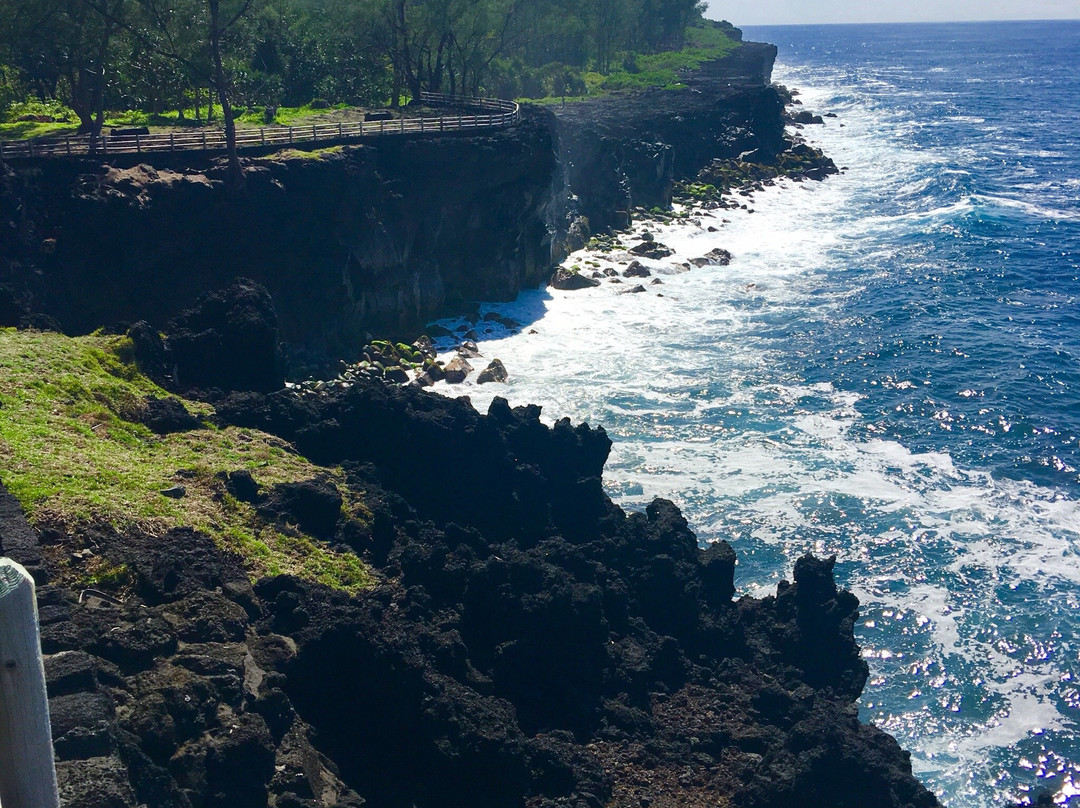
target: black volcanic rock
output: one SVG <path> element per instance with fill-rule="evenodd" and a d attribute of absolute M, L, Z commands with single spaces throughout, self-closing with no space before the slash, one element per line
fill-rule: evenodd
<path fill-rule="evenodd" d="M 284 382 L 284 365 L 276 310 L 265 287 L 249 279 L 238 279 L 227 289 L 202 295 L 193 307 L 182 312 L 174 319 L 167 330 L 167 344 L 175 372 L 174 384 L 182 389 L 207 388 L 268 392 L 282 387 Z"/>
<path fill-rule="evenodd" d="M 359 381 L 352 389 L 314 396 L 285 391 L 235 394 L 217 404 L 222 421 L 269 429 L 321 463 L 344 463 L 345 479 L 371 510 L 371 519 L 346 538 L 375 566 L 379 584 L 353 597 L 284 575 L 249 585 L 242 564 L 195 530 L 175 530 L 152 538 L 135 528 L 85 527 L 79 539 L 132 572 L 132 602 L 91 609 L 61 585 L 39 589 L 47 672 L 56 704 L 61 784 L 72 808 L 118 805 L 329 805 L 311 795 L 336 794 L 335 805 L 407 808 L 714 805 L 724 800 L 734 808 L 786 805 L 933 808 L 937 801 L 911 777 L 909 759 L 888 735 L 859 723 L 854 701 L 867 675 L 851 634 L 858 601 L 834 585 L 832 560 L 799 559 L 792 584 L 781 584 L 775 597 L 732 601 L 735 555 L 724 541 L 702 548 L 675 504 L 658 498 L 641 513 L 625 513 L 604 495 L 599 478 L 611 444 L 602 429 L 540 422 L 538 407 L 513 408 L 497 397 L 483 416 L 464 402 L 375 381 Z M 222 475 L 224 483 L 296 520 L 296 488 L 276 487 L 264 499 L 239 476 Z M 346 537 L 338 505 L 321 510 L 324 534 Z M 340 503 L 330 485 L 320 487 L 320 499 Z"/>

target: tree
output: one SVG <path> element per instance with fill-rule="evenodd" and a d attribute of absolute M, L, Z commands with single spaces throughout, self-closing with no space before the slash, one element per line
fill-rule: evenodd
<path fill-rule="evenodd" d="M 80 118 L 79 133 L 99 137 L 103 125 L 105 93 L 113 66 L 115 37 L 121 30 L 127 9 L 127 0 L 4 0 L 0 5 L 0 15 L 4 20 L 3 38 L 9 50 L 12 62 L 41 98 L 61 97 Z"/>

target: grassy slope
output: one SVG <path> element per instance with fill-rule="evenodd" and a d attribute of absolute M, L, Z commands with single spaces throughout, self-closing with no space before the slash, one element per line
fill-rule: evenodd
<path fill-rule="evenodd" d="M 251 507 L 224 494 L 214 474 L 248 468 L 263 487 L 328 474 L 341 484 L 341 470 L 316 468 L 279 439 L 254 430 L 207 428 L 158 437 L 135 419 L 145 396 L 163 397 L 169 394 L 141 375 L 125 357 L 131 348 L 125 337 L 93 336 L 72 339 L 58 334 L 0 329 L 0 466 L 4 485 L 19 499 L 33 523 L 70 525 L 101 520 L 122 528 L 134 524 L 154 533 L 186 524 L 209 533 L 219 545 L 244 555 L 253 578 L 265 574 L 291 573 L 352 591 L 370 583 L 369 571 L 356 555 L 331 550 L 327 544 L 291 528 L 280 528 L 259 518 Z M 186 496 L 176 500 L 159 494 L 161 490 L 180 483 L 186 488 Z M 346 509 L 362 519 L 366 513 L 363 503 L 346 497 Z M 190 411 L 207 415 L 210 407 L 185 401 Z"/>
<path fill-rule="evenodd" d="M 687 45 L 682 50 L 635 56 L 633 71 L 619 70 L 606 75 L 593 72 L 583 73 L 583 79 L 588 91 L 584 96 L 551 97 L 542 99 L 530 99 L 535 103 L 547 104 L 581 100 L 623 90 L 639 90 L 651 87 L 660 87 L 666 89 L 681 89 L 685 87 L 681 82 L 680 75 L 682 71 L 698 69 L 704 63 L 722 58 L 738 47 L 739 43 L 729 37 L 722 30 L 710 27 L 687 28 Z"/>

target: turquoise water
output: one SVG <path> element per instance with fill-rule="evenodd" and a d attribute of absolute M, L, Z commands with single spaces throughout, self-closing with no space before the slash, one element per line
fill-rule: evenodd
<path fill-rule="evenodd" d="M 615 442 L 606 482 L 614 501 L 634 509 L 658 494 L 679 502 L 703 542 L 726 537 L 738 551 L 737 583 L 743 593 L 769 592 L 805 550 L 838 555 L 837 575 L 864 603 L 857 633 L 872 671 L 861 712 L 912 751 L 915 770 L 950 808 L 999 806 L 1035 787 L 1049 787 L 1062 805 L 1080 793 L 1080 562 L 1080 174 L 1076 114 L 1080 106 L 1080 23 L 1048 23 L 748 28 L 747 38 L 776 42 L 781 51 L 774 79 L 799 90 L 807 109 L 838 116 L 800 133 L 847 169 L 824 183 L 788 183 L 756 195 L 749 208 L 657 230 L 657 237 L 688 259 L 722 246 L 736 255 L 731 266 L 677 273 L 670 260 L 649 263 L 663 283 L 641 294 L 619 296 L 617 283 L 584 292 L 530 291 L 508 306 L 487 306 L 528 324 L 521 334 L 486 333 L 480 349 L 509 368 L 510 385 L 462 388 L 482 410 L 493 394 L 544 405 L 545 414 L 604 425 Z M 569 262 L 611 264 L 611 256 L 574 255 Z"/>

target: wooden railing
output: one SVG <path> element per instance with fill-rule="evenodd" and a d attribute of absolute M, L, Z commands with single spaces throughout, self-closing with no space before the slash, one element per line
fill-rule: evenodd
<path fill-rule="evenodd" d="M 420 99 L 424 105 L 457 107 L 463 114 L 434 117 L 395 118 L 384 120 L 288 127 L 264 127 L 257 129 L 238 129 L 236 135 L 237 147 L 243 149 L 344 141 L 392 135 L 439 133 L 502 128 L 516 124 L 520 119 L 520 108 L 517 103 L 495 99 L 465 98 L 424 92 Z M 224 131 L 202 129 L 194 132 L 173 132 L 158 134 L 111 134 L 93 138 L 82 136 L 59 138 L 38 138 L 15 141 L 0 141 L 0 159 L 142 153 L 169 152 L 186 150 L 220 151 L 226 148 Z"/>

